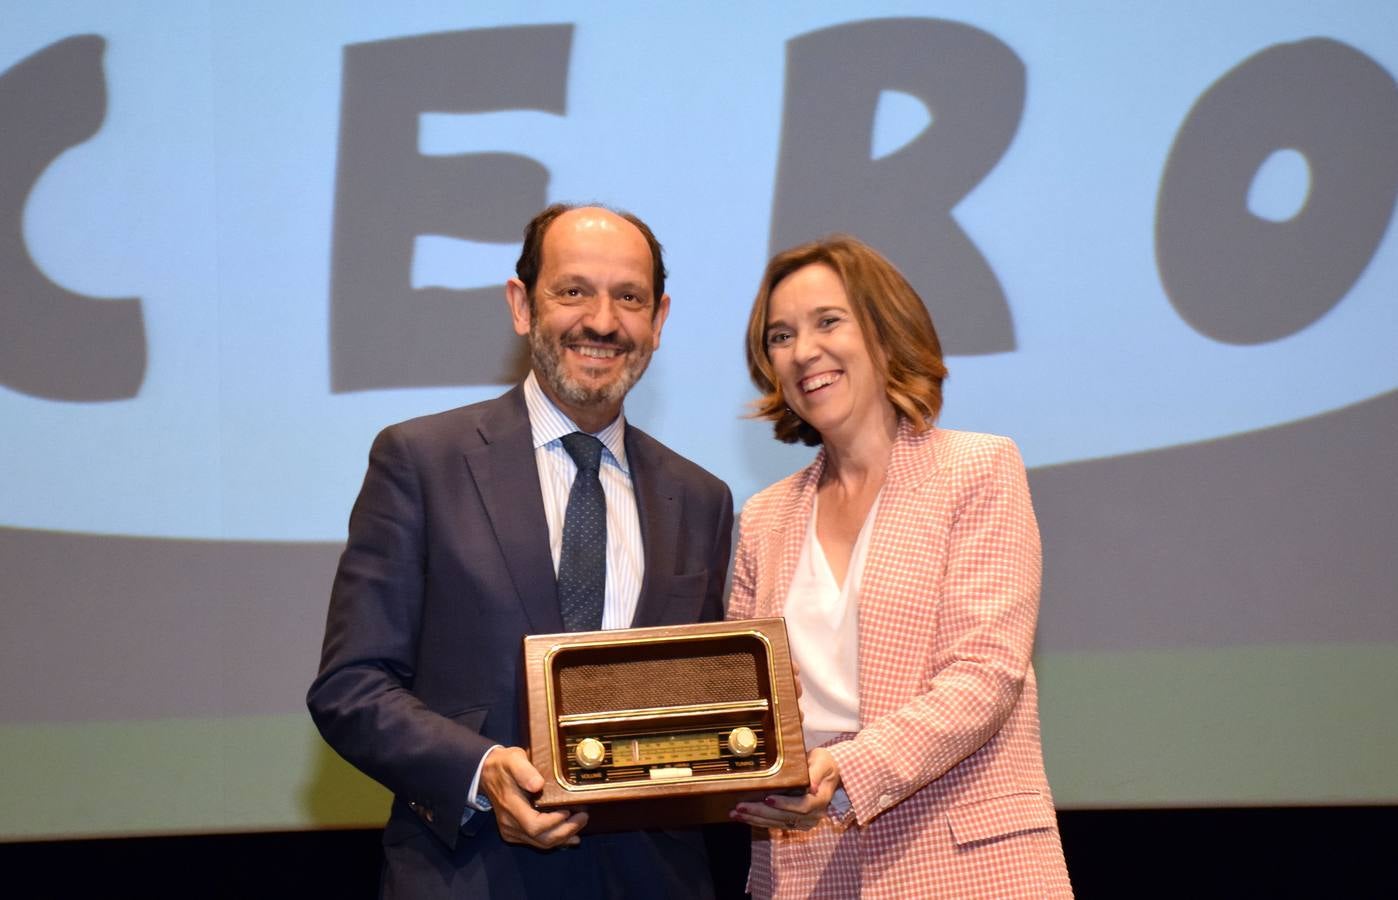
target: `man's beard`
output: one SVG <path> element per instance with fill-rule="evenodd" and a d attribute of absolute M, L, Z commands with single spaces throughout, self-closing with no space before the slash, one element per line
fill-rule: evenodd
<path fill-rule="evenodd" d="M 646 370 L 653 352 L 649 344 L 637 345 L 631 342 L 603 336 L 585 327 L 579 328 L 555 340 L 544 334 L 535 321 L 530 330 L 529 339 L 533 367 L 552 389 L 556 396 L 571 405 L 583 408 L 620 403 Z M 563 347 L 566 343 L 582 340 L 616 349 L 628 357 L 614 380 L 606 384 L 594 387 L 580 383 L 567 375 L 562 359 Z"/>

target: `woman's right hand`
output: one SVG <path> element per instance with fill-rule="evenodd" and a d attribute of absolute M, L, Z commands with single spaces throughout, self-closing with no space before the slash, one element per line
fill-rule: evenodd
<path fill-rule="evenodd" d="M 805 793 L 795 796 L 775 794 L 767 796 L 762 803 L 741 803 L 730 814 L 730 818 L 757 827 L 807 831 L 816 826 L 825 814 L 833 796 L 841 782 L 835 757 L 823 748 L 816 748 L 807 754 L 810 785 Z"/>

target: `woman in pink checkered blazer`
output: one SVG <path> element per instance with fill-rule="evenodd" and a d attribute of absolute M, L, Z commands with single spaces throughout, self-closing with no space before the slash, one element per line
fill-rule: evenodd
<path fill-rule="evenodd" d="M 738 805 L 733 817 L 756 826 L 749 886 L 755 897 L 1069 897 L 1071 892 L 1041 753 L 1035 677 L 1031 665 L 1041 574 L 1039 538 L 1021 457 L 1009 438 L 936 429 L 945 369 L 937 336 L 921 299 L 887 259 L 851 237 L 833 237 L 776 255 L 765 272 L 748 326 L 747 353 L 751 376 L 763 394 L 756 413 L 774 422 L 777 439 L 823 446 L 810 466 L 752 497 L 742 514 L 728 618 L 785 615 L 805 690 L 802 699 L 812 784 L 809 794 Z"/>

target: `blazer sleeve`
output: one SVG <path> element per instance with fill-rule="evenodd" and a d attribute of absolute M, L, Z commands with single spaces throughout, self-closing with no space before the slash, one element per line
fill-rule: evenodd
<path fill-rule="evenodd" d="M 710 577 L 700 621 L 717 621 L 725 618 L 724 594 L 728 577 L 732 545 L 734 519 L 732 493 L 724 483 L 719 500 L 715 526 L 716 530 L 712 542 L 713 549 L 708 569 Z"/>
<path fill-rule="evenodd" d="M 455 846 L 471 779 L 492 742 L 478 734 L 470 721 L 450 718 L 428 708 L 412 691 L 424 595 L 425 547 L 424 500 L 419 465 L 413 460 L 410 446 L 390 427 L 375 439 L 364 484 L 351 513 L 348 540 L 333 584 L 320 670 L 307 695 L 310 713 L 325 740 L 345 759 L 403 799 L 445 843 Z"/>
<path fill-rule="evenodd" d="M 923 691 L 891 713 L 865 725 L 853 739 L 830 746 L 852 805 L 849 813 L 862 825 L 944 774 L 988 742 L 1004 724 L 1017 703 L 1030 663 L 1037 620 L 1041 575 L 1041 548 L 1023 463 L 1012 441 L 997 440 L 986 463 L 970 463 L 970 470 L 958 473 L 958 509 L 949 533 L 946 568 L 930 666 Z M 923 583 L 936 583 L 930 575 L 917 576 Z"/>
<path fill-rule="evenodd" d="M 734 553 L 732 576 L 725 617 L 729 620 L 749 619 L 755 617 L 756 609 L 756 569 L 753 558 L 751 537 L 745 530 L 749 518 L 745 511 L 740 517 L 738 527 L 739 535 L 737 547 Z"/>

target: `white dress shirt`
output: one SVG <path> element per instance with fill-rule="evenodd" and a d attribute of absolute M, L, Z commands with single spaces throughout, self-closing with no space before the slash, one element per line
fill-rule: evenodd
<path fill-rule="evenodd" d="M 629 628 L 636 609 L 644 567 L 643 548 L 636 501 L 624 444 L 625 424 L 624 415 L 620 415 L 595 435 L 604 446 L 599 473 L 607 508 L 607 544 L 605 594 L 602 629 Z M 532 371 L 524 381 L 524 393 L 529 416 L 555 574 L 558 572 L 566 507 L 577 468 L 561 441 L 562 436 L 582 430 L 546 396 Z"/>
<path fill-rule="evenodd" d="M 644 568 L 644 554 L 635 495 L 626 455 L 624 414 L 620 414 L 595 436 L 604 444 L 599 474 L 607 509 L 606 572 L 602 629 L 628 628 L 635 614 Z M 560 438 L 581 429 L 547 397 L 531 370 L 523 384 L 555 575 L 558 573 L 566 508 L 577 466 L 564 447 Z M 476 810 L 488 811 L 491 807 L 487 798 L 479 792 L 479 783 L 485 760 L 495 747 L 488 749 L 469 786 L 467 806 L 462 818 L 463 825 Z"/>

